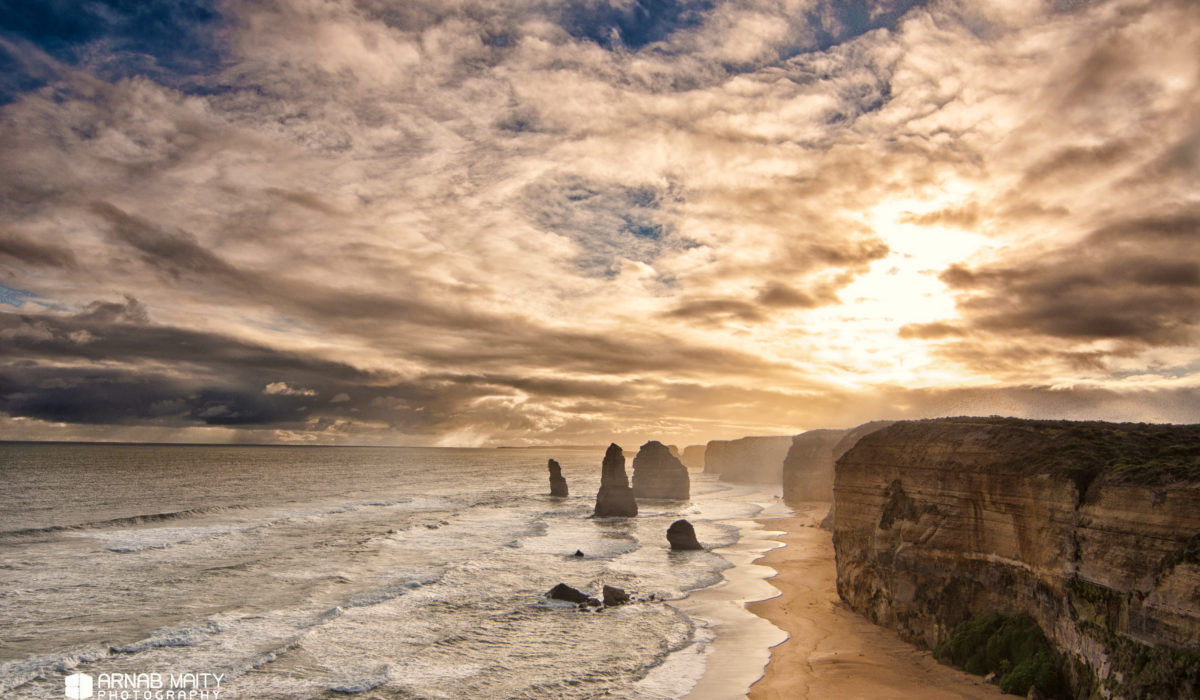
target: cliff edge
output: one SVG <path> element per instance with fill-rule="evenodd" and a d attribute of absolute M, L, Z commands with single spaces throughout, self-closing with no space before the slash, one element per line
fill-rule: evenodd
<path fill-rule="evenodd" d="M 945 640 L 957 624 L 986 613 L 1031 616 L 1066 659 L 1064 671 L 1076 697 L 1121 697 L 1192 698 L 1200 696 L 1200 426 L 1088 423 L 991 418 L 901 422 L 863 438 L 836 463 L 834 539 L 838 593 L 850 607 L 879 624 L 895 628 L 903 638 L 931 647 Z"/>
<path fill-rule="evenodd" d="M 793 436 L 753 436 L 732 440 L 715 440 L 707 443 L 704 455 L 704 472 L 714 474 L 724 481 L 779 485 L 782 479 L 783 461 L 792 443 Z"/>

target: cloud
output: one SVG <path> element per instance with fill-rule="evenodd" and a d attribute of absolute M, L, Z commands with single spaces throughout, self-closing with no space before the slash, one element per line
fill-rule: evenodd
<path fill-rule="evenodd" d="M 0 285 L 36 296 L 0 315 L 1 418 L 32 435 L 97 435 L 106 423 L 123 435 L 257 441 L 281 439 L 415 444 L 609 441 L 614 434 L 679 442 L 949 411 L 1120 416 L 1200 420 L 1194 393 L 1198 258 L 1195 248 L 1200 26 L 1195 3 L 1118 0 L 1099 4 L 841 3 L 813 0 L 657 3 L 509 0 L 501 2 L 235 1 L 138 7 L 96 2 L 81 10 L 52 2 L 12 20 L 0 34 L 7 75 L 0 82 Z"/>
<path fill-rule="evenodd" d="M 315 396 L 319 393 L 310 389 L 290 387 L 285 381 L 267 383 L 262 392 L 267 395 L 306 396 Z"/>

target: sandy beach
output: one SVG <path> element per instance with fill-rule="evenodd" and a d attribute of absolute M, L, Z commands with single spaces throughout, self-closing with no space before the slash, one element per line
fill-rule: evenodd
<path fill-rule="evenodd" d="M 895 633 L 874 625 L 843 606 L 836 593 L 834 553 L 830 533 L 817 527 L 829 504 L 821 503 L 798 509 L 794 517 L 765 521 L 766 528 L 785 532 L 776 538 L 786 546 L 771 550 L 756 562 L 780 572 L 768 581 L 782 592 L 777 597 L 747 605 L 749 610 L 771 621 L 789 635 L 788 640 L 773 648 L 764 676 L 751 689 L 749 696 L 753 700 L 853 699 L 857 698 L 926 700 L 1000 697 L 1000 690 L 976 677 L 937 663 L 930 654 L 900 640 Z"/>

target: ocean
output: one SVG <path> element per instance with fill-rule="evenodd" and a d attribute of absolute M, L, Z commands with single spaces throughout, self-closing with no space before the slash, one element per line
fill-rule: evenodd
<path fill-rule="evenodd" d="M 639 698 L 738 697 L 761 672 L 767 647 L 785 638 L 776 628 L 740 608 L 744 600 L 769 596 L 768 570 L 750 562 L 775 544 L 755 519 L 782 512 L 777 494 L 693 473 L 690 503 L 643 502 L 635 519 L 591 519 L 603 448 L 503 449 L 199 446 L 5 443 L 0 450 L 0 696 L 61 699 L 67 674 L 86 673 L 112 697 L 139 698 L 176 689 L 207 691 L 212 698 Z M 542 596 L 560 581 L 596 596 L 603 584 L 624 588 L 639 601 L 589 613 Z M 689 518 L 708 551 L 670 552 L 664 531 L 674 519 Z M 560 461 L 572 495 L 550 499 L 547 459 Z"/>

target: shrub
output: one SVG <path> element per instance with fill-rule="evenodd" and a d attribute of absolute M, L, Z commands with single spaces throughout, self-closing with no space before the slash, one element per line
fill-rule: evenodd
<path fill-rule="evenodd" d="M 1066 697 L 1067 687 L 1062 671 L 1062 658 L 1053 648 L 1036 622 L 1029 615 L 1006 616 L 995 613 L 988 613 L 965 621 L 957 626 L 945 640 L 935 648 L 935 657 L 977 675 L 996 672 L 1002 692 L 1025 696 L 1035 686 L 1045 695 L 1052 698 Z"/>

